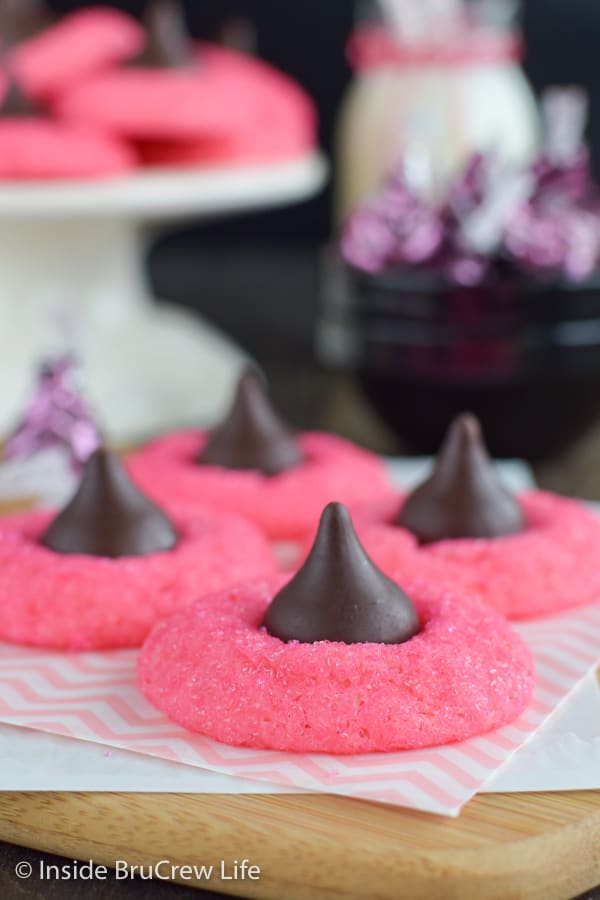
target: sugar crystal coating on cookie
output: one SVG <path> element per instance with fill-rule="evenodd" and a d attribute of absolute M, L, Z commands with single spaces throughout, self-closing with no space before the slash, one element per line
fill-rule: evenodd
<path fill-rule="evenodd" d="M 53 513 L 37 512 L 0 519 L 0 639 L 18 643 L 72 651 L 97 650 L 139 646 L 156 622 L 206 593 L 273 572 L 274 565 L 268 542 L 251 524 L 239 518 L 207 511 L 190 516 L 183 514 L 172 516 L 181 540 L 173 550 L 144 557 L 107 558 L 57 554 L 40 545 L 40 538 L 53 519 Z"/>
<path fill-rule="evenodd" d="M 196 504 L 207 505 L 241 514 L 256 523 L 274 540 L 295 540 L 315 530 L 324 507 L 331 501 L 338 501 L 350 507 L 361 502 L 389 496 L 392 492 L 383 460 L 334 435 L 311 433 L 293 434 L 269 403 L 262 384 L 254 371 L 245 371 L 239 380 L 231 408 L 224 421 L 210 432 L 186 431 L 172 433 L 151 442 L 129 457 L 128 466 L 134 479 L 148 495 L 166 508 L 173 502 L 193 509 Z"/>
<path fill-rule="evenodd" d="M 323 507 L 332 500 L 344 503 L 352 511 L 356 504 L 389 496 L 392 491 L 385 466 L 380 458 L 339 437 L 322 433 L 300 433 L 297 439 L 305 462 L 277 475 L 269 476 L 257 471 L 225 469 L 217 466 L 197 466 L 196 459 L 208 441 L 208 434 L 199 431 L 187 430 L 172 433 L 154 440 L 128 457 L 128 467 L 134 479 L 150 497 L 167 509 L 171 503 L 178 503 L 192 510 L 196 504 L 206 505 L 240 514 L 254 522 L 274 540 L 296 540 L 309 532 L 314 534 Z"/>
<path fill-rule="evenodd" d="M 77 492 L 63 510 L 58 513 L 38 512 L 0 519 L 0 639 L 67 650 L 102 649 L 139 646 L 152 626 L 161 618 L 207 592 L 275 571 L 270 547 L 259 531 L 243 519 L 210 511 L 197 511 L 193 516 L 177 513 L 170 519 L 132 484 L 117 457 L 100 447 L 88 460 Z"/>
<path fill-rule="evenodd" d="M 414 536 L 404 529 L 389 523 L 375 524 L 364 507 L 362 517 L 356 522 L 359 535 L 369 555 L 392 578 L 408 566 L 425 581 L 445 586 L 449 590 L 461 590 L 475 595 L 510 619 L 527 619 L 582 605 L 598 602 L 600 597 L 600 569 L 595 563 L 600 553 L 600 520 L 579 502 L 541 491 L 529 491 L 518 497 L 523 514 L 524 528 L 520 533 L 496 538 L 469 538 L 441 540 L 427 545 L 419 545 Z"/>
<path fill-rule="evenodd" d="M 474 594 L 509 618 L 524 619 L 599 600 L 600 596 L 600 570 L 589 562 L 600 553 L 600 521 L 580 503 L 535 490 L 515 497 L 502 485 L 485 448 L 477 420 L 465 414 L 452 423 L 430 477 L 405 498 L 397 497 L 393 507 L 387 502 L 366 502 L 358 512 L 357 525 L 362 542 L 376 563 L 392 578 L 408 568 L 427 582 Z"/>
<path fill-rule="evenodd" d="M 534 681 L 532 657 L 527 647 L 497 613 L 465 595 L 454 594 L 441 587 L 422 587 L 407 578 L 402 583 L 418 610 L 423 629 L 404 644 L 348 644 L 335 642 L 285 643 L 260 627 L 273 596 L 286 584 L 281 577 L 209 596 L 157 626 L 143 647 L 138 663 L 139 682 L 146 697 L 178 724 L 227 744 L 296 752 L 359 753 L 411 749 L 457 741 L 492 730 L 512 721 L 525 709 L 531 697 Z"/>

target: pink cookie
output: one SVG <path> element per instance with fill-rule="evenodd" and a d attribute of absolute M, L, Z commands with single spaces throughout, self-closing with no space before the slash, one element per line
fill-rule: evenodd
<path fill-rule="evenodd" d="M 144 31 L 134 19 L 114 9 L 98 7 L 73 13 L 48 29 L 19 45 L 11 54 L 10 61 L 18 82 L 27 94 L 33 97 L 45 99 L 77 85 L 85 78 L 135 56 L 142 50 L 145 42 Z"/>
<path fill-rule="evenodd" d="M 84 82 L 61 97 L 56 107 L 59 114 L 71 120 L 101 127 L 134 140 L 163 142 L 170 141 L 194 142 L 198 139 L 226 139 L 235 143 L 263 125 L 266 117 L 270 120 L 281 113 L 279 79 L 283 78 L 266 66 L 257 66 L 252 60 L 234 52 L 206 45 L 203 49 L 201 64 L 196 68 L 168 69 L 130 68 L 103 74 Z M 286 79 L 284 93 L 290 90 Z"/>
<path fill-rule="evenodd" d="M 274 563 L 267 543 L 259 532 L 248 523 L 236 517 L 206 513 L 192 517 L 181 515 L 173 517 L 181 538 L 175 550 L 140 557 L 104 558 L 80 555 L 61 555 L 43 547 L 37 541 L 55 514 L 46 511 L 0 519 L 0 640 L 72 651 L 95 650 L 140 646 L 153 624 L 205 593 L 274 572 Z"/>
<path fill-rule="evenodd" d="M 338 500 L 352 508 L 359 502 L 391 493 L 384 465 L 378 457 L 336 436 L 319 433 L 304 433 L 298 439 L 306 459 L 304 463 L 272 477 L 253 470 L 236 470 L 197 464 L 195 460 L 206 441 L 206 433 L 191 430 L 173 433 L 153 441 L 128 458 L 128 467 L 133 479 L 147 495 L 166 508 L 175 503 L 192 508 L 196 505 L 207 505 L 241 514 L 257 524 L 274 540 L 294 540 L 315 529 L 324 506 L 331 500 Z"/>
<path fill-rule="evenodd" d="M 80 126 L 65 124 L 40 117 L 22 118 L 0 118 L 0 179 L 33 180 L 86 179 L 122 175 L 136 166 L 136 154 L 130 146 L 105 134 Z"/>
<path fill-rule="evenodd" d="M 595 563 L 600 555 L 600 520 L 578 502 L 545 492 L 533 491 L 520 496 L 527 527 L 523 533 L 492 539 L 453 539 L 420 546 L 409 531 L 389 525 L 374 525 L 358 518 L 355 522 L 363 545 L 376 564 L 391 577 L 402 578 L 404 572 L 411 571 L 432 583 L 445 584 L 451 591 L 456 585 L 469 594 L 475 594 L 510 619 L 526 619 L 581 605 L 600 602 L 600 567 Z"/>
<path fill-rule="evenodd" d="M 421 617 L 423 630 L 404 644 L 285 643 L 259 628 L 272 597 L 285 581 L 280 579 L 246 586 L 206 598 L 157 626 L 143 647 L 138 664 L 139 681 L 146 698 L 180 725 L 228 744 L 295 752 L 362 753 L 411 749 L 457 741 L 493 730 L 514 720 L 528 706 L 534 683 L 533 661 L 527 647 L 497 613 L 469 597 L 432 586 L 425 590 L 405 585 Z"/>
<path fill-rule="evenodd" d="M 309 153 L 315 147 L 317 140 L 317 120 L 314 106 L 304 91 L 293 81 L 270 66 L 253 59 L 242 58 L 247 73 L 251 72 L 258 79 L 261 87 L 257 96 L 256 117 L 249 127 L 236 129 L 223 136 L 206 136 L 190 141 L 140 141 L 137 147 L 145 164 L 179 166 L 226 165 L 255 165 L 294 159 Z"/>

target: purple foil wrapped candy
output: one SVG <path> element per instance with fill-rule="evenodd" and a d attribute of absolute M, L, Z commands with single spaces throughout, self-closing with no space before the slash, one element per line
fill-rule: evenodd
<path fill-rule="evenodd" d="M 44 363 L 40 368 L 36 387 L 29 405 L 21 421 L 6 443 L 4 456 L 11 458 L 26 456 L 50 447 L 63 446 L 68 450 L 73 466 L 78 470 L 101 443 L 101 436 L 89 409 L 82 398 L 78 385 L 76 360 L 68 355 Z"/>
<path fill-rule="evenodd" d="M 452 217 L 457 219 L 473 211 L 484 201 L 487 181 L 488 158 L 484 154 L 476 153 L 468 161 L 463 171 L 450 186 L 444 205 L 448 211 L 451 211 Z"/>
<path fill-rule="evenodd" d="M 535 273 L 559 273 L 569 280 L 577 282 L 590 277 L 597 268 L 600 257 L 600 219 L 596 213 L 564 204 L 542 205 L 530 202 L 519 209 L 515 214 L 506 235 L 506 249 L 523 270 Z"/>
<path fill-rule="evenodd" d="M 576 87 L 552 87 L 543 92 L 541 103 L 545 130 L 545 144 L 543 152 L 533 165 L 535 189 L 534 194 L 537 199 L 550 200 L 555 197 L 577 203 L 586 201 L 593 189 L 589 153 L 583 139 L 588 115 L 588 103 L 585 91 Z"/>
<path fill-rule="evenodd" d="M 578 150 L 576 154 L 567 161 L 558 164 L 545 154 L 539 157 L 532 167 L 532 171 L 535 188 L 535 197 L 540 200 L 551 201 L 556 198 L 574 203 L 585 203 L 594 189 L 591 173 L 590 162 L 590 156 L 587 148 L 582 146 Z"/>
<path fill-rule="evenodd" d="M 524 268 L 532 271 L 539 270 L 560 270 L 564 264 L 567 248 L 565 231 L 561 211 L 557 216 L 556 211 L 542 210 L 532 202 L 528 202 L 516 211 L 507 230 L 506 247 L 513 258 L 521 263 Z"/>
<path fill-rule="evenodd" d="M 600 217 L 597 212 L 591 212 L 581 211 L 576 214 L 568 226 L 569 239 L 564 268 L 566 277 L 570 280 L 576 282 L 590 277 L 597 268 L 600 257 Z"/>
<path fill-rule="evenodd" d="M 351 264 L 368 272 L 375 273 L 387 267 L 399 265 L 419 265 L 431 262 L 443 246 L 445 229 L 438 212 L 410 190 L 402 174 L 396 172 L 388 181 L 384 190 L 351 215 L 345 227 L 341 241 L 342 253 Z"/>
<path fill-rule="evenodd" d="M 557 278 L 580 281 L 590 277 L 600 263 L 600 202 L 591 176 L 589 154 L 583 142 L 588 100 L 580 89 L 553 89 L 543 97 L 546 138 L 544 150 L 530 166 L 520 168 L 503 166 L 492 154 L 474 154 L 459 177 L 449 185 L 444 196 L 434 201 L 421 193 L 407 179 L 405 161 L 378 194 L 349 218 L 340 241 L 342 254 L 350 265 L 374 274 L 387 268 L 424 267 L 461 286 L 481 285 L 496 273 Z"/>
<path fill-rule="evenodd" d="M 386 267 L 389 259 L 393 253 L 396 239 L 393 229 L 383 217 L 379 216 L 375 208 L 365 207 L 350 218 L 346 226 L 341 241 L 342 255 L 357 268 L 372 273 L 377 273 Z"/>
<path fill-rule="evenodd" d="M 580 88 L 551 88 L 543 94 L 542 103 L 546 134 L 544 151 L 531 167 L 533 177 L 531 194 L 527 201 L 516 208 L 506 230 L 505 245 L 508 255 L 525 271 L 561 275 L 571 281 L 580 281 L 591 276 L 600 261 L 600 218 L 597 207 L 596 190 L 591 173 L 589 151 L 582 141 L 587 118 L 587 97 Z"/>

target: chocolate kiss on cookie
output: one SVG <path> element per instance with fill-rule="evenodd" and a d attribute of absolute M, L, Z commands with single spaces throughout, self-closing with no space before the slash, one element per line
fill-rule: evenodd
<path fill-rule="evenodd" d="M 55 19 L 50 13 L 45 3 L 40 0 L 0 0 L 0 44 L 3 49 L 12 47 L 43 31 Z"/>
<path fill-rule="evenodd" d="M 45 115 L 45 110 L 25 94 L 14 75 L 6 58 L 7 50 L 38 30 L 42 30 L 44 24 L 43 17 L 38 4 L 28 0 L 24 2 L 5 0 L 0 0 L 0 64 L 8 81 L 8 85 L 3 99 L 0 104 L 0 117 L 5 118 L 28 117 Z"/>
<path fill-rule="evenodd" d="M 524 518 L 519 502 L 501 483 L 484 444 L 478 420 L 469 413 L 457 417 L 451 424 L 438 455 L 432 475 L 411 493 L 405 501 L 396 523 L 410 531 L 423 543 L 430 543 L 446 539 L 473 538 L 496 538 L 521 532 L 524 527 Z"/>
<path fill-rule="evenodd" d="M 41 538 L 41 544 L 59 554 L 80 554 L 111 558 L 148 555 L 172 549 L 177 544 L 178 538 L 175 528 L 167 516 L 140 492 L 131 481 L 116 454 L 101 448 L 93 453 L 86 464 L 80 485 L 74 497 L 56 518 Z"/>
<path fill-rule="evenodd" d="M 186 67 L 194 63 L 190 39 L 186 25 L 182 4 L 177 0 L 149 0 L 144 17 L 147 36 L 146 47 L 133 63 L 138 66 L 167 69 L 176 69 Z"/>
<path fill-rule="evenodd" d="M 258 470 L 267 475 L 275 475 L 303 463 L 303 455 L 292 433 L 276 414 L 265 393 L 258 375 L 250 369 L 244 373 L 239 381 L 233 405 L 225 422 L 214 430 L 197 459 L 197 463 L 241 470 Z"/>
<path fill-rule="evenodd" d="M 421 629 L 417 610 L 402 589 L 375 566 L 360 544 L 347 509 L 341 503 L 330 503 L 323 512 L 315 542 L 307 559 L 294 577 L 274 598 L 266 614 L 263 625 L 270 634 L 283 640 L 310 643 L 321 641 L 343 642 L 349 644 L 370 642 L 396 644 L 406 642 Z"/>
<path fill-rule="evenodd" d="M 45 115 L 45 111 L 22 91 L 18 83 L 12 75 L 8 73 L 9 82 L 8 88 L 0 107 L 0 118 L 35 117 L 40 117 Z"/>

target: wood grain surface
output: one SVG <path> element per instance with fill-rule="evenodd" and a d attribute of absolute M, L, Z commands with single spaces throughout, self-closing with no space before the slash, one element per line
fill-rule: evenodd
<path fill-rule="evenodd" d="M 110 866 L 118 859 L 146 867 L 166 858 L 176 865 L 206 864 L 216 867 L 213 879 L 180 883 L 234 896 L 270 900 L 409 900 L 568 900 L 600 884 L 600 791 L 478 795 L 467 805 L 457 820 L 360 801 L 326 795 L 212 795 L 0 792 L 0 841 Z M 260 881 L 220 879 L 221 860 L 230 875 L 234 861 L 244 859 L 261 868 Z M 14 883 L 20 897 L 39 897 L 35 884 Z M 0 510 L 4 513 L 31 505 L 26 501 Z"/>
<path fill-rule="evenodd" d="M 482 795 L 470 802 L 457 820 L 326 795 L 263 796 L 46 793 L 0 793 L 0 840 L 111 866 L 118 858 L 137 865 L 150 865 L 164 858 L 181 865 L 212 864 L 217 868 L 214 878 L 194 883 L 197 887 L 244 897 L 271 900 L 307 900 L 412 898 L 416 900 L 512 900 L 566 900 L 600 883 L 600 792 Z M 218 869 L 223 859 L 227 867 L 244 858 L 261 867 L 260 881 L 221 881 Z"/>

